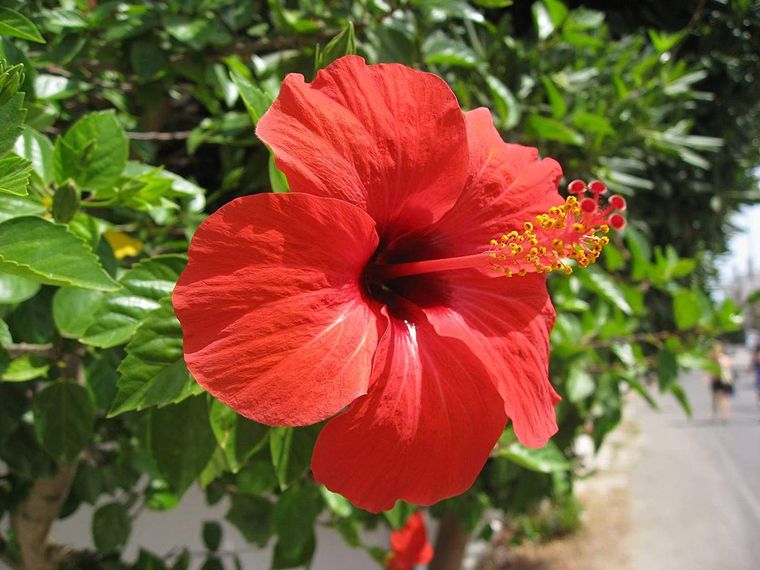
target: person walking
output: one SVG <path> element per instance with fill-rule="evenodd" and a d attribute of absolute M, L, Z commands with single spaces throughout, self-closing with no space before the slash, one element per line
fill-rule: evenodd
<path fill-rule="evenodd" d="M 720 414 L 721 419 L 725 424 L 730 418 L 730 397 L 734 391 L 734 382 L 732 368 L 732 360 L 725 352 L 722 344 L 718 342 L 713 347 L 711 354 L 711 358 L 716 365 L 718 373 L 716 376 L 713 372 L 710 378 L 711 382 L 712 400 L 712 411 L 714 419 Z"/>

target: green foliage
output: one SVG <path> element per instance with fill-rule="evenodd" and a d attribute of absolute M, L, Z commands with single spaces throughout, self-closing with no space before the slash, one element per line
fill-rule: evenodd
<path fill-rule="evenodd" d="M 0 319 L 0 461 L 9 471 L 0 488 L 0 514 L 22 501 L 34 481 L 72 463 L 78 466 L 63 513 L 72 514 L 82 504 L 98 504 L 91 528 L 96 549 L 86 559 L 92 568 L 146 568 L 233 567 L 236 561 L 220 550 L 222 530 L 215 521 L 198 527 L 208 552 L 200 559 L 186 551 L 162 557 L 142 549 L 132 565 L 119 559 L 139 503 L 156 510 L 173 509 L 189 486 L 199 481 L 211 504 L 228 496 L 227 520 L 254 546 L 274 545 L 272 568 L 306 566 L 314 556 L 316 520 L 334 527 L 348 543 L 382 562 L 386 552 L 362 544 L 364 528 L 401 527 L 416 507 L 401 502 L 380 517 L 371 516 L 313 481 L 307 470 L 320 426 L 272 429 L 252 422 L 202 393 L 183 362 L 181 330 L 169 299 L 185 263 L 189 237 L 206 215 L 239 195 L 290 189 L 269 150 L 254 137 L 254 127 L 272 103 L 287 72 L 302 73 L 307 79 L 343 54 L 358 53 L 372 62 L 400 62 L 442 75 L 466 109 L 487 106 L 507 141 L 535 146 L 561 163 L 568 179 L 598 177 L 629 198 L 628 228 L 613 239 L 597 267 L 548 280 L 558 317 L 552 336 L 551 378 L 563 399 L 557 410 L 560 431 L 545 449 L 527 449 L 507 430 L 471 491 L 437 505 L 432 514 L 455 513 L 472 530 L 487 509 L 500 509 L 532 539 L 576 526 L 579 512 L 572 493 L 575 470 L 571 446 L 579 433 L 590 433 L 598 447 L 619 422 L 627 392 L 657 406 L 654 390 L 674 398 L 691 413 L 678 379 L 682 368 L 710 368 L 705 349 L 709 339 L 740 326 L 739 309 L 729 301 L 716 307 L 704 290 L 711 273 L 708 253 L 724 249 L 727 215 L 742 203 L 760 199 L 751 168 L 758 163 L 758 109 L 753 80 L 760 72 L 757 15 L 730 4 L 716 4 L 689 27 L 692 4 L 643 2 L 647 9 L 623 5 L 602 12 L 555 0 L 516 3 L 506 0 L 416 2 L 239 1 L 175 2 L 65 2 L 37 0 L 0 7 Z M 554 505 L 545 515 L 535 511 L 548 497 Z M 0 529 L 0 545 L 15 542 Z"/>

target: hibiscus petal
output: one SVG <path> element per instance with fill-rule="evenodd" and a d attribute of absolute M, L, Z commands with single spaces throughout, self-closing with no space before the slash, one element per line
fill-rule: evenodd
<path fill-rule="evenodd" d="M 416 511 L 409 518 L 403 528 L 392 531 L 390 539 L 392 554 L 387 563 L 387 570 L 413 570 L 417 564 L 427 564 L 432 560 L 434 553 L 432 546 L 428 540 L 427 530 L 424 516 L 421 511 Z"/>
<path fill-rule="evenodd" d="M 460 339 L 471 349 L 486 366 L 503 399 L 506 414 L 512 420 L 515 433 L 523 444 L 530 447 L 542 447 L 557 430 L 554 407 L 560 399 L 548 380 L 549 348 L 549 335 L 555 319 L 555 312 L 546 288 L 546 275 L 531 274 L 523 277 L 501 278 L 496 279 L 485 276 L 475 270 L 458 270 L 427 277 L 417 276 L 414 288 L 406 292 L 412 300 L 424 304 L 423 310 L 439 334 Z"/>
<path fill-rule="evenodd" d="M 373 378 L 368 395 L 358 400 L 344 413 L 329 421 L 320 434 L 314 449 L 312 468 L 316 479 L 362 508 L 374 512 L 390 509 L 398 498 L 424 506 L 461 493 L 472 485 L 504 427 L 506 420 L 501 399 L 482 364 L 462 341 L 439 336 L 421 314 L 415 316 L 413 324 L 395 317 L 389 318 L 389 325 L 379 343 L 374 363 Z"/>
<path fill-rule="evenodd" d="M 371 362 L 377 343 L 379 317 L 361 294 L 360 280 L 363 269 L 378 244 L 373 221 L 361 209 L 337 200 L 292 193 L 279 195 L 263 194 L 240 198 L 224 206 L 200 225 L 190 245 L 188 266 L 181 276 L 173 294 L 174 309 L 183 327 L 185 360 L 194 377 L 209 392 L 245 416 L 267 425 L 308 425 L 334 415 L 366 391 L 371 370 Z"/>
<path fill-rule="evenodd" d="M 537 214 L 544 213 L 550 207 L 564 202 L 557 191 L 557 184 L 562 175 L 561 167 L 555 160 L 548 158 L 540 160 L 537 149 L 503 141 L 493 124 L 490 112 L 484 107 L 465 113 L 470 158 L 467 181 L 457 203 L 434 225 L 409 237 L 409 244 L 396 246 L 401 258 L 413 257 L 403 250 L 414 251 L 417 257 L 451 257 L 467 255 L 486 249 L 491 239 L 513 229 L 522 229 L 524 222 L 533 220 Z"/>
<path fill-rule="evenodd" d="M 457 201 L 466 180 L 468 153 L 464 118 L 454 94 L 441 78 L 397 64 L 367 65 L 360 56 L 346 56 L 320 71 L 313 83 L 306 83 L 301 74 L 290 74 L 284 79 L 279 96 L 258 124 L 257 135 L 274 150 L 277 165 L 287 176 L 292 188 L 300 192 L 343 199 L 366 210 L 377 221 L 379 233 L 386 241 L 408 230 L 437 220 Z"/>

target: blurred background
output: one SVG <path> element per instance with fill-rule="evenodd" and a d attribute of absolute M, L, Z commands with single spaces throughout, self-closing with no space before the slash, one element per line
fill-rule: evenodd
<path fill-rule="evenodd" d="M 463 108 L 489 107 L 505 140 L 536 147 L 562 164 L 566 180 L 599 178 L 628 199 L 627 226 L 590 270 L 548 279 L 558 317 L 552 336 L 551 377 L 563 400 L 557 409 L 560 431 L 543 450 L 526 449 L 508 428 L 471 491 L 425 510 L 429 539 L 437 551 L 430 569 L 760 569 L 760 373 L 753 359 L 760 328 L 760 160 L 760 2 L 753 0 L 690 0 L 618 2 L 554 0 L 144 0 L 0 0 L 0 518 L 0 567 L 158 569 L 282 568 L 347 569 L 379 568 L 390 565 L 389 535 L 402 529 L 416 507 L 400 503 L 384 514 L 372 516 L 315 483 L 307 468 L 318 428 L 267 428 L 244 419 L 200 392 L 182 362 L 181 334 L 168 297 L 184 263 L 189 239 L 203 218 L 237 196 L 288 189 L 289 184 L 253 131 L 287 73 L 313 74 L 343 54 L 358 53 L 371 63 L 396 62 L 438 74 L 453 88 Z M 66 262 L 41 266 L 43 251 L 67 252 Z M 728 368 L 731 387 L 715 391 Z"/>

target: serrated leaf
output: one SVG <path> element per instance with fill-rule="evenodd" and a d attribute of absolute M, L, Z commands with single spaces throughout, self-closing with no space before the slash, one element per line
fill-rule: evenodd
<path fill-rule="evenodd" d="M 180 325 L 174 314 L 170 299 L 166 298 L 144 321 L 126 348 L 127 355 L 119 366 L 120 377 L 117 386 L 118 391 L 109 411 L 110 417 L 129 411 L 176 403 L 202 391 L 187 370 L 183 357 L 182 334 Z"/>
<path fill-rule="evenodd" d="M 65 226 L 49 222 L 41 218 L 33 216 L 25 216 L 8 219 L 0 224 L 0 273 L 12 274 L 44 284 L 63 286 L 69 286 L 108 291 L 116 290 L 120 287 L 103 269 L 98 259 L 83 241 L 69 232 Z"/>
<path fill-rule="evenodd" d="M 38 43 L 46 43 L 34 24 L 27 18 L 15 10 L 4 8 L 0 8 L 0 36 L 10 36 Z"/>
<path fill-rule="evenodd" d="M 32 407 L 34 418 L 34 425 L 37 438 L 44 449 L 57 461 L 64 464 L 71 463 L 91 440 L 95 410 L 87 390 L 73 381 L 63 380 L 51 384 L 36 395 Z"/>
<path fill-rule="evenodd" d="M 27 188 L 32 171 L 32 163 L 28 160 L 14 154 L 10 154 L 0 159 L 0 192 L 20 196 L 24 196 L 28 194 Z"/>
<path fill-rule="evenodd" d="M 53 160 L 55 179 L 61 185 L 71 178 L 80 188 L 95 190 L 112 190 L 119 178 L 127 163 L 129 147 L 129 142 L 123 129 L 112 111 L 87 114 L 72 126 L 63 137 L 59 137 L 55 142 Z"/>
<path fill-rule="evenodd" d="M 173 489 L 181 495 L 200 474 L 210 459 L 216 447 L 216 441 L 208 420 L 208 409 L 206 394 L 185 400 L 181 403 L 151 410 L 149 428 L 150 451 L 159 471 Z"/>
<path fill-rule="evenodd" d="M 15 93 L 4 105 L 0 106 L 0 157 L 12 149 L 16 141 L 23 129 L 23 124 L 26 114 L 26 110 L 22 108 L 24 97 L 24 93 Z"/>
<path fill-rule="evenodd" d="M 81 339 L 83 343 L 105 348 L 125 343 L 134 335 L 141 321 L 160 306 L 160 300 L 171 293 L 178 278 L 186 263 L 185 257 L 178 255 L 160 255 L 137 263 L 123 274 L 119 281 L 121 289 L 105 296 L 92 324 Z"/>

